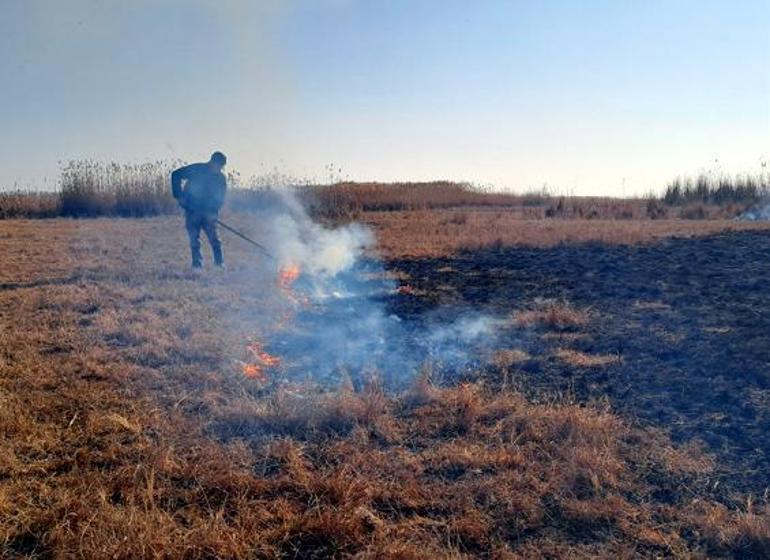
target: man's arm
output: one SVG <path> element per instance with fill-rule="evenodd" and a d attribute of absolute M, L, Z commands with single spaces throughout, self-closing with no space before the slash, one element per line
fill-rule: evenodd
<path fill-rule="evenodd" d="M 189 179 L 190 164 L 189 166 L 184 166 L 175 170 L 171 174 L 171 188 L 173 197 L 178 200 L 182 194 L 182 180 Z"/>

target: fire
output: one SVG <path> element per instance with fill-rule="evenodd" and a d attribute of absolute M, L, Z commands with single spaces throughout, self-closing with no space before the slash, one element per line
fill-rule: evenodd
<path fill-rule="evenodd" d="M 296 281 L 300 274 L 300 269 L 298 265 L 294 264 L 290 264 L 281 268 L 279 272 L 279 284 L 281 288 L 286 290 L 290 289 L 291 285 Z"/>
<path fill-rule="evenodd" d="M 262 343 L 256 341 L 248 344 L 246 348 L 251 357 L 251 362 L 243 364 L 243 374 L 248 378 L 263 382 L 268 380 L 268 370 L 281 367 L 281 358 L 270 354 L 264 350 Z M 305 298 L 294 293 L 292 286 L 301 274 L 300 266 L 294 264 L 283 266 L 279 271 L 277 282 L 280 289 L 288 300 L 295 304 L 306 302 Z M 282 328 L 291 321 L 292 313 L 287 310 L 281 314 L 277 327 Z"/>
<path fill-rule="evenodd" d="M 278 286 L 288 300 L 294 304 L 307 304 L 308 300 L 306 296 L 296 294 L 292 288 L 295 281 L 300 277 L 301 270 L 298 264 L 290 264 L 283 267 L 279 270 L 278 282 Z"/>
<path fill-rule="evenodd" d="M 246 377 L 262 382 L 267 382 L 267 376 L 262 367 L 256 364 L 243 364 L 243 373 Z"/>
<path fill-rule="evenodd" d="M 266 368 L 276 368 L 281 365 L 281 361 L 280 357 L 272 355 L 262 349 L 262 345 L 257 342 L 253 342 L 246 347 L 249 352 L 252 356 L 255 362 L 249 363 L 243 365 L 243 373 L 246 377 L 263 382 L 267 381 L 267 377 Z"/>
<path fill-rule="evenodd" d="M 258 360 L 268 367 L 276 367 L 280 365 L 281 361 L 279 357 L 271 355 L 263 350 L 261 344 L 257 342 L 253 342 L 247 346 L 247 348 L 254 358 Z"/>

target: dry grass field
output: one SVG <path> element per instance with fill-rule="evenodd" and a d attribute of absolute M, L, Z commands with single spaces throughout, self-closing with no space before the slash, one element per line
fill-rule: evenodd
<path fill-rule="evenodd" d="M 230 269 L 193 274 L 187 268 L 187 247 L 180 218 L 0 221 L 0 557 L 7 558 L 661 558 L 770 558 L 770 379 L 768 371 L 770 232 L 767 226 L 726 221 L 593 221 L 509 219 L 501 209 L 363 213 L 362 220 L 374 229 L 387 270 L 401 285 L 384 303 L 390 312 L 416 324 L 436 309 L 482 308 L 510 318 L 511 335 L 498 341 L 495 355 L 454 377 L 439 376 L 425 363 L 405 389 L 392 392 L 374 372 L 366 383 L 342 383 L 336 387 L 279 383 L 278 375 L 243 375 L 256 325 L 279 304 L 278 279 L 249 247 L 223 234 Z M 231 217 L 246 233 L 261 237 L 259 217 L 243 214 Z"/>
<path fill-rule="evenodd" d="M 671 237 L 685 238 L 701 236 L 724 231 L 766 229 L 767 225 L 729 220 L 622 220 L 603 219 L 589 220 L 527 219 L 518 214 L 498 209 L 453 209 L 403 212 L 367 213 L 361 219 L 378 233 L 378 246 L 385 255 L 394 258 L 439 256 L 462 251 L 519 246 L 544 248 L 564 244 L 602 243 L 614 245 L 650 244 Z"/>

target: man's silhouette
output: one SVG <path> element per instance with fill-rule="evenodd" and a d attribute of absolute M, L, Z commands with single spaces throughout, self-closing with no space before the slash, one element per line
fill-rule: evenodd
<path fill-rule="evenodd" d="M 217 231 L 218 214 L 223 204 L 227 187 L 226 180 L 222 170 L 226 163 L 226 156 L 220 152 L 214 152 L 208 163 L 196 163 L 179 168 L 172 172 L 171 177 L 172 194 L 184 210 L 186 227 L 189 237 L 193 268 L 200 268 L 202 264 L 200 241 L 201 228 L 205 233 L 211 246 L 215 264 L 223 267 L 223 258 L 221 244 Z"/>

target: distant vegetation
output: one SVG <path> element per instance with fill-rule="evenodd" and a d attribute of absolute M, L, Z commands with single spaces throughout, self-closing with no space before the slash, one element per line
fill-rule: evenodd
<path fill-rule="evenodd" d="M 694 179 L 690 178 L 677 178 L 668 185 L 663 197 L 665 203 L 672 206 L 699 203 L 714 205 L 726 205 L 733 204 L 752 205 L 767 197 L 770 193 L 770 174 L 763 173 L 756 176 L 749 175 L 732 177 L 723 176 L 717 177 L 706 174 L 701 174 Z"/>
<path fill-rule="evenodd" d="M 657 219 L 674 218 L 701 219 L 734 217 L 767 196 L 770 191 L 770 176 L 764 173 L 757 176 L 719 177 L 703 174 L 695 178 L 679 178 L 668 185 L 662 198 L 651 196 L 633 199 L 597 197 L 554 196 L 545 189 L 519 194 L 500 192 L 466 183 L 439 181 L 416 183 L 338 182 L 328 185 L 311 184 L 306 181 L 294 181 L 282 175 L 277 183 L 272 176 L 251 179 L 244 184 L 235 172 L 230 177 L 231 190 L 228 199 L 228 208 L 233 211 L 258 210 L 275 194 L 272 184 L 292 189 L 315 217 L 336 220 L 355 219 L 365 212 L 384 212 L 426 210 L 468 207 L 503 207 L 526 219 Z M 138 164 L 105 163 L 88 160 L 70 161 L 61 169 L 59 191 L 42 193 L 19 191 L 0 193 L 0 218 L 94 217 L 101 216 L 140 217 L 175 213 L 178 209 L 170 193 L 169 174 L 181 161 L 160 161 Z"/>
<path fill-rule="evenodd" d="M 0 219 L 17 218 L 48 218 L 55 217 L 60 215 L 60 193 L 46 192 L 22 191 L 18 190 L 9 192 L 0 192 Z"/>
<path fill-rule="evenodd" d="M 556 196 L 549 194 L 547 190 L 532 191 L 522 194 L 499 192 L 465 183 L 437 181 L 422 183 L 338 183 L 327 186 L 306 186 L 299 189 L 300 195 L 312 215 L 330 218 L 356 218 L 364 212 L 414 211 L 459 208 L 503 208 L 523 219 L 563 218 L 568 219 L 631 219 L 647 217 L 646 200 L 638 199 L 618 199 L 606 197 L 590 197 Z"/>
<path fill-rule="evenodd" d="M 174 211 L 176 204 L 170 193 L 169 176 L 171 172 L 180 163 L 159 161 L 150 163 L 134 164 L 105 163 L 84 160 L 71 162 L 61 171 L 60 214 L 66 216 L 84 217 L 108 215 L 133 217 L 163 214 Z"/>
<path fill-rule="evenodd" d="M 149 216 L 172 213 L 177 205 L 170 194 L 169 175 L 178 162 L 161 161 L 139 164 L 104 163 L 88 160 L 70 161 L 61 170 L 59 191 L 43 193 L 19 191 L 0 194 L 0 218 L 26 217 L 33 218 L 61 216 L 70 217 L 122 216 L 130 217 Z"/>

